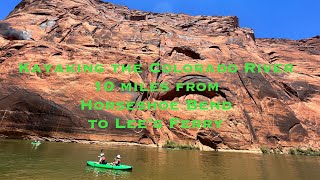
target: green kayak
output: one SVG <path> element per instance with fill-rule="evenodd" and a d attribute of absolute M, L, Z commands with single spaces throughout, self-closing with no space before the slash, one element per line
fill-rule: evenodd
<path fill-rule="evenodd" d="M 118 165 L 120 166 L 116 166 L 109 164 L 100 164 L 97 162 L 91 161 L 87 161 L 87 165 L 94 167 L 109 169 L 122 170 L 130 170 L 134 167 L 122 164 Z"/>

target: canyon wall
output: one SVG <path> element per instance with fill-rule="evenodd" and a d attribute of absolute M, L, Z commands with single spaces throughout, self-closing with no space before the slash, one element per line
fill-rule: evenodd
<path fill-rule="evenodd" d="M 232 149 L 252 149 L 263 146 L 281 147 L 293 147 L 302 146 L 320 148 L 320 93 L 320 36 L 302 40 L 266 39 L 256 39 L 251 29 L 239 27 L 238 18 L 233 16 L 192 16 L 181 14 L 143 12 L 95 0 L 73 0 L 67 1 L 57 0 L 45 1 L 23 0 L 0 25 L 0 134 L 10 137 L 22 137 L 37 136 L 70 139 L 129 142 L 163 145 L 168 139 L 184 143 L 205 145 L 213 148 Z M 257 64 L 286 64 L 290 63 L 294 65 L 294 73 L 246 73 L 239 71 L 231 74 L 205 73 L 201 74 L 153 73 L 148 72 L 148 66 L 155 62 L 162 64 L 174 64 L 178 66 L 195 63 L 204 65 L 235 64 L 242 69 L 245 62 L 253 62 Z M 142 64 L 143 73 L 113 73 L 111 68 L 105 70 L 109 73 L 82 74 L 37 73 L 19 74 L 19 63 L 36 64 L 91 64 L 100 63 L 108 66 L 112 64 Z M 80 103 L 81 99 L 91 99 L 95 101 L 178 101 L 181 105 L 179 112 L 170 110 L 164 111 L 157 110 L 149 111 L 80 111 Z M 171 86 L 168 92 L 155 93 L 147 92 L 122 92 L 118 86 L 114 92 L 95 92 L 95 81 L 111 81 L 118 85 L 123 82 L 142 83 L 147 85 L 151 82 L 169 82 Z M 134 129 L 97 128 L 91 129 L 87 119 L 108 119 L 112 123 L 116 117 L 124 123 L 129 119 L 163 119 L 163 128 L 156 129 L 149 125 L 144 130 Z M 168 124 L 171 117 L 183 119 L 215 119 L 219 118 L 224 120 L 220 128 L 183 129 L 179 127 L 169 128 Z M 187 111 L 182 106 L 189 99 L 200 101 L 230 101 L 233 105 L 233 109 L 229 111 L 214 110 L 208 111 Z M 192 92 L 184 91 L 176 92 L 174 85 L 178 82 L 219 82 L 219 92 Z"/>

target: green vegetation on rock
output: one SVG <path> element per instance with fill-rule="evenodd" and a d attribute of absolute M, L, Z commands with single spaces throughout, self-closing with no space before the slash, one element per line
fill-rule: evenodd
<path fill-rule="evenodd" d="M 195 149 L 199 149 L 199 148 L 192 145 L 186 144 L 179 144 L 173 141 L 168 140 L 162 147 L 164 148 L 171 149 L 190 149 L 188 150 Z"/>
<path fill-rule="evenodd" d="M 264 154 L 270 154 L 271 152 L 271 150 L 269 148 L 265 147 L 260 147 L 261 152 Z"/>
<path fill-rule="evenodd" d="M 261 152 L 264 154 L 282 154 L 282 150 L 281 150 L 278 148 L 272 148 L 264 147 L 260 147 Z"/>
<path fill-rule="evenodd" d="M 290 148 L 288 152 L 289 154 L 296 155 L 301 155 L 316 156 L 320 156 L 320 150 L 315 150 L 311 148 L 309 148 L 305 150 L 304 150 L 299 147 L 300 148 Z"/>
<path fill-rule="evenodd" d="M 288 150 L 288 154 L 295 155 L 299 155 L 316 156 L 320 156 L 320 148 L 319 150 L 315 150 L 311 148 L 305 149 L 303 149 L 299 147 L 297 148 L 291 148 Z M 262 146 L 260 149 L 263 154 L 282 154 L 282 150 L 281 150 L 277 148 L 270 148 Z"/>

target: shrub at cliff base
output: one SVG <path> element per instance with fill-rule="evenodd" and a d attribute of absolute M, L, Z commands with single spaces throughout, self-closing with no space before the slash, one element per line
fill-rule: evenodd
<path fill-rule="evenodd" d="M 300 148 L 291 148 L 288 153 L 294 155 L 301 155 L 316 156 L 320 156 L 320 150 L 315 150 L 311 148 L 309 148 L 305 150 L 304 150 Z"/>
<path fill-rule="evenodd" d="M 179 144 L 173 141 L 168 140 L 162 147 L 164 148 L 171 149 L 190 149 L 188 150 L 195 149 L 199 149 L 199 148 L 192 145 L 184 144 Z"/>

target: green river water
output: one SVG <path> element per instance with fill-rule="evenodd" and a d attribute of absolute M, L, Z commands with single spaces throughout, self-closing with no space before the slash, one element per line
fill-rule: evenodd
<path fill-rule="evenodd" d="M 214 152 L 205 152 L 194 150 L 171 150 L 138 146 L 97 145 L 93 144 L 80 144 L 66 143 L 44 142 L 38 147 L 31 145 L 31 141 L 15 140 L 0 140 L 0 179 L 21 179 L 25 180 L 34 179 L 98 179 L 104 180 L 113 179 L 162 179 L 166 180 L 175 179 L 179 180 L 226 179 L 252 180 L 259 179 L 282 180 L 293 180 L 297 179 L 314 180 L 320 179 L 320 157 L 281 155 L 268 155 L 244 153 Z M 86 161 L 89 160 L 97 161 L 99 152 L 103 148 L 107 158 L 107 162 L 112 161 L 114 156 L 118 154 L 122 155 L 122 163 L 133 166 L 133 171 L 110 170 L 94 168 L 86 166 Z"/>

